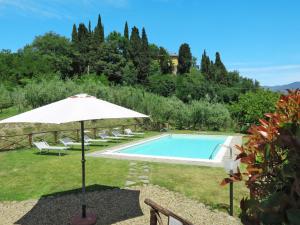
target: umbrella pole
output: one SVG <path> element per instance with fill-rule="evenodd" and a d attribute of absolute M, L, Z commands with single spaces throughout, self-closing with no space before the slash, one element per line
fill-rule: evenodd
<path fill-rule="evenodd" d="M 92 213 L 88 213 L 87 215 L 86 208 L 86 198 L 85 194 L 86 190 L 85 183 L 85 150 L 84 131 L 84 121 L 80 121 L 81 125 L 81 137 L 82 161 L 81 159 L 82 165 L 82 201 L 81 199 L 82 207 L 82 213 L 75 216 L 71 219 L 71 225 L 95 225 L 97 221 L 97 219 L 96 214 Z"/>
<path fill-rule="evenodd" d="M 86 218 L 86 202 L 85 193 L 86 189 L 85 184 L 85 151 L 84 132 L 84 121 L 81 121 L 81 142 L 82 158 L 81 163 L 82 161 L 82 218 Z"/>

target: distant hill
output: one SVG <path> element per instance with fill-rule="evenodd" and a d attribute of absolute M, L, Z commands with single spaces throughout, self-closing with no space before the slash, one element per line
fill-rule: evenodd
<path fill-rule="evenodd" d="M 272 86 L 264 86 L 264 88 L 274 91 L 286 92 L 287 89 L 295 89 L 299 88 L 300 90 L 300 82 L 295 82 L 288 84 L 284 85 Z"/>

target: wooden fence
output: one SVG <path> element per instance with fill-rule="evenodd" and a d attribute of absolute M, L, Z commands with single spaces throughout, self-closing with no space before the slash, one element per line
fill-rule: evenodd
<path fill-rule="evenodd" d="M 192 223 L 185 219 L 177 215 L 169 210 L 165 208 L 164 208 L 153 201 L 149 199 L 145 199 L 144 203 L 150 206 L 150 225 L 155 225 L 159 224 L 160 225 L 164 225 L 162 220 L 160 214 L 162 214 L 167 217 L 168 221 L 168 225 L 193 225 Z"/>
<path fill-rule="evenodd" d="M 4 151 L 11 150 L 15 149 L 33 147 L 33 140 L 46 140 L 50 143 L 57 144 L 60 136 L 67 136 L 72 138 L 76 140 L 76 141 L 80 141 L 80 128 L 76 129 L 72 129 L 56 130 L 40 132 L 34 132 L 22 134 L 0 136 L 0 151 Z M 88 127 L 84 130 L 90 132 L 86 134 L 93 138 L 97 138 L 98 132 L 102 130 L 111 130 L 116 127 L 118 127 L 123 130 L 127 128 L 130 128 L 136 131 L 139 126 L 143 126 L 143 124 L 133 123 L 135 124 L 128 124 L 124 125 L 124 124 L 119 125 L 107 126 L 102 126 Z"/>

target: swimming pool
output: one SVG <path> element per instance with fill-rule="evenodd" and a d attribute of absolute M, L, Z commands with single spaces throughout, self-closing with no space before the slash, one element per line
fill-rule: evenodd
<path fill-rule="evenodd" d="M 121 156 L 125 156 L 141 158 L 164 159 L 169 159 L 191 161 L 216 162 L 221 162 L 224 155 L 227 149 L 223 146 L 230 144 L 232 136 L 204 135 L 189 135 L 169 134 L 141 142 L 103 153 L 106 154 Z"/>

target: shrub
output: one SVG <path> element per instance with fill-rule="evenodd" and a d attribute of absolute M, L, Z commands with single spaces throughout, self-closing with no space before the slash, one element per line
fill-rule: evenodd
<path fill-rule="evenodd" d="M 258 124 L 259 120 L 265 113 L 270 112 L 274 112 L 276 103 L 279 98 L 279 94 L 266 90 L 261 89 L 255 92 L 247 92 L 246 94 L 240 95 L 238 102 L 235 103 L 229 107 L 232 116 L 241 126 L 241 131 L 245 131 L 249 128 L 250 124 Z"/>
<path fill-rule="evenodd" d="M 7 108 L 11 106 L 12 105 L 12 101 L 11 99 L 9 90 L 3 85 L 0 85 L 0 112 L 2 112 L 2 110 Z"/>
<path fill-rule="evenodd" d="M 165 75 L 157 74 L 159 75 L 154 75 L 149 77 L 149 79 L 148 90 L 152 92 L 166 97 L 171 96 L 174 94 L 175 94 L 176 86 L 176 78 L 175 76 L 170 74 L 169 75 Z"/>
<path fill-rule="evenodd" d="M 217 103 L 210 103 L 207 101 L 194 101 L 190 104 L 191 112 L 191 121 L 193 121 L 193 127 L 196 128 L 197 126 L 201 129 L 205 128 L 211 130 L 219 130 L 226 129 L 230 123 L 231 120 L 229 112 L 224 105 Z"/>

